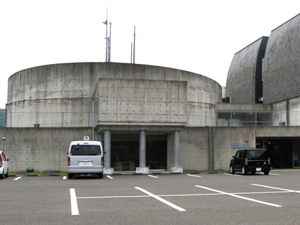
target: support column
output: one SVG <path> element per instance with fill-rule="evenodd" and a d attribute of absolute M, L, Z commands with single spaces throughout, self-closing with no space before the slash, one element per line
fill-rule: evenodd
<path fill-rule="evenodd" d="M 174 136 L 173 153 L 173 167 L 170 168 L 171 173 L 183 173 L 183 168 L 179 166 L 180 149 L 180 132 L 178 131 L 174 131 Z"/>
<path fill-rule="evenodd" d="M 105 130 L 107 131 L 104 131 L 104 163 L 104 174 L 113 174 L 114 172 L 114 168 L 111 168 L 111 132 L 109 130 Z"/>
<path fill-rule="evenodd" d="M 211 171 L 215 170 L 214 169 L 214 128 L 212 127 L 208 127 L 208 157 L 209 155 L 208 160 L 208 169 Z"/>
<path fill-rule="evenodd" d="M 149 173 L 149 169 L 150 168 L 146 167 L 146 132 L 142 130 L 141 132 L 140 130 L 140 137 L 139 154 L 139 167 L 136 168 L 136 173 L 144 174 L 148 174 Z"/>

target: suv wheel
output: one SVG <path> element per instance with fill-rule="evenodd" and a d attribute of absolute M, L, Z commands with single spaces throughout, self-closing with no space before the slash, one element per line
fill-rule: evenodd
<path fill-rule="evenodd" d="M 265 171 L 264 174 L 267 175 L 269 174 L 269 171 Z"/>
<path fill-rule="evenodd" d="M 103 179 L 103 173 L 99 173 L 98 176 L 100 179 Z"/>
<path fill-rule="evenodd" d="M 235 172 L 232 165 L 231 164 L 229 170 L 230 174 L 235 174 Z"/>
<path fill-rule="evenodd" d="M 3 168 L 3 172 L 0 176 L 0 179 L 3 179 L 4 177 L 4 170 Z"/>
<path fill-rule="evenodd" d="M 72 174 L 68 174 L 68 179 L 72 179 L 73 175 Z"/>
<path fill-rule="evenodd" d="M 5 178 L 9 177 L 8 176 L 8 174 L 9 170 L 7 168 L 7 173 L 5 174 Z"/>
<path fill-rule="evenodd" d="M 242 166 L 242 175 L 246 175 L 247 173 L 247 172 L 244 166 Z"/>

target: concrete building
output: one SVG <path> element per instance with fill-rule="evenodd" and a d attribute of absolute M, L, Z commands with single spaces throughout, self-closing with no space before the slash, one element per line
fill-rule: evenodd
<path fill-rule="evenodd" d="M 291 131 L 291 127 L 298 127 L 300 124 L 300 59 L 299 55 L 300 51 L 300 41 L 299 37 L 300 31 L 300 14 L 299 14 L 272 31 L 270 37 L 263 37 L 259 39 L 235 54 L 230 67 L 227 79 L 226 95 L 230 99 L 232 103 L 247 104 L 259 103 L 265 106 L 266 111 L 262 113 L 257 111 L 249 110 L 243 110 L 239 111 L 231 109 L 231 113 L 227 112 L 227 116 L 237 120 L 235 123 L 240 123 L 240 125 L 247 125 L 247 120 L 255 121 L 256 126 L 266 125 L 275 127 L 280 126 L 288 126 L 286 133 L 281 136 L 276 136 L 272 133 L 265 133 L 263 137 L 256 137 L 256 142 L 258 146 L 267 147 L 272 155 L 274 167 L 299 167 L 299 133 Z M 226 111 L 219 112 L 220 117 L 224 118 Z"/>
<path fill-rule="evenodd" d="M 272 31 L 270 37 L 261 37 L 235 54 L 228 72 L 226 90 L 215 81 L 202 75 L 180 70 L 155 66 L 118 63 L 71 63 L 40 66 L 23 70 L 12 75 L 8 81 L 8 93 L 6 127 L 0 129 L 0 136 L 7 138 L 1 143 L 11 161 L 11 170 L 18 171 L 31 167 L 36 170 L 67 171 L 67 149 L 70 141 L 88 136 L 103 143 L 105 151 L 105 173 L 110 174 L 120 171 L 132 171 L 143 174 L 155 170 L 165 170 L 180 174 L 184 170 L 227 170 L 230 160 L 238 148 L 252 147 L 267 148 L 271 156 L 271 163 L 274 168 L 300 168 L 300 91 L 298 87 L 300 83 L 300 41 L 299 37 L 300 27 L 300 14 Z"/>
<path fill-rule="evenodd" d="M 12 128 L 69 128 L 90 127 L 95 131 L 94 138 L 103 140 L 106 153 L 105 168 L 107 173 L 111 173 L 115 170 L 135 170 L 139 173 L 148 173 L 149 169 L 168 169 L 174 172 L 183 172 L 179 160 L 180 132 L 187 127 L 196 127 L 215 126 L 216 120 L 214 108 L 217 103 L 221 102 L 222 89 L 220 85 L 211 79 L 201 75 L 174 69 L 152 66 L 117 63 L 71 63 L 65 64 L 48 65 L 27 69 L 13 74 L 8 80 L 8 94 L 6 126 Z"/>

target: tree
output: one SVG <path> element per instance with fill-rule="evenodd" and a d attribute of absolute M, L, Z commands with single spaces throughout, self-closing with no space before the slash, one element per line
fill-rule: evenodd
<path fill-rule="evenodd" d="M 5 109 L 1 109 L 0 107 L 0 127 L 4 127 L 5 125 Z"/>

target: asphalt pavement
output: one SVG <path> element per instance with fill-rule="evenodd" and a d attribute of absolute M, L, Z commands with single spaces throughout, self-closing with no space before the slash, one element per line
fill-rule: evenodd
<path fill-rule="evenodd" d="M 0 224 L 117 224 L 224 224 L 298 224 L 300 219 L 300 171 L 296 170 L 284 171 L 278 171 L 272 170 L 269 175 L 260 174 L 243 176 L 239 174 L 232 175 L 227 173 L 209 174 L 163 174 L 141 175 L 116 175 L 104 176 L 103 180 L 92 176 L 75 177 L 71 181 L 62 176 L 49 176 L 33 177 L 21 176 L 9 177 L 0 181 Z"/>

